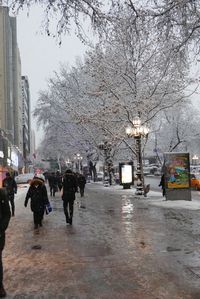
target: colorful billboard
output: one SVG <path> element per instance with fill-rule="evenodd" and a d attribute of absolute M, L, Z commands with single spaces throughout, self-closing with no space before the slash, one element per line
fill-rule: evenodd
<path fill-rule="evenodd" d="M 165 174 L 166 180 L 165 178 L 166 188 L 169 189 L 179 189 L 190 188 L 190 173 L 189 158 L 189 154 L 187 153 L 166 153 L 164 154 L 165 162 Z"/>

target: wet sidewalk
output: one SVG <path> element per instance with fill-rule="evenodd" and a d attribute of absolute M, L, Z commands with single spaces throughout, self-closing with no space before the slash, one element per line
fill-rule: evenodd
<path fill-rule="evenodd" d="M 9 298 L 22 299 L 50 298 L 61 299 L 188 299 L 200 299 L 200 235 L 199 212 L 185 209 L 175 210 L 169 207 L 164 209 L 159 206 L 149 205 L 148 200 L 139 200 L 134 197 L 132 190 L 115 190 L 111 188 L 104 188 L 99 184 L 87 184 L 85 201 L 86 208 L 80 208 L 80 197 L 78 193 L 75 205 L 73 226 L 66 226 L 62 205 L 62 201 L 58 195 L 50 200 L 53 206 L 53 212 L 45 218 L 43 227 L 37 232 L 33 231 L 32 214 L 29 209 L 23 207 L 26 189 L 21 189 L 16 200 L 17 211 L 16 216 L 12 218 L 7 234 L 7 240 L 4 252 L 4 282 Z"/>

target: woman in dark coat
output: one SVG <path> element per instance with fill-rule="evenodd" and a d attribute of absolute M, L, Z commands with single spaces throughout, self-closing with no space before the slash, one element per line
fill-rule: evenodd
<path fill-rule="evenodd" d="M 42 221 L 44 214 L 45 209 L 46 207 L 49 203 L 46 186 L 45 186 L 44 182 L 41 178 L 37 177 L 34 177 L 30 184 L 30 186 L 25 199 L 24 205 L 26 208 L 30 197 L 31 200 L 30 205 L 32 213 L 33 211 L 34 228 L 36 229 L 40 226 L 42 226 Z"/>

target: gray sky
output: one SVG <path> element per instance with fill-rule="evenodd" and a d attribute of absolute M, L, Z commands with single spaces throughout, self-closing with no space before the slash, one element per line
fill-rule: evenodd
<path fill-rule="evenodd" d="M 59 64 L 64 62 L 70 65 L 73 65 L 77 56 L 83 57 L 86 48 L 74 34 L 63 36 L 61 47 L 55 39 L 47 36 L 41 26 L 42 20 L 42 10 L 36 7 L 32 7 L 28 16 L 26 11 L 21 12 L 17 17 L 18 35 L 18 43 L 21 57 L 22 71 L 22 75 L 27 75 L 29 79 L 32 111 L 36 105 L 39 89 L 45 89 L 47 85 L 46 80 L 52 75 L 54 71 L 59 69 Z M 42 137 L 42 130 L 38 132 L 37 128 L 36 139 L 36 144 L 38 144 Z M 32 119 L 32 127 L 36 130 L 36 122 Z"/>

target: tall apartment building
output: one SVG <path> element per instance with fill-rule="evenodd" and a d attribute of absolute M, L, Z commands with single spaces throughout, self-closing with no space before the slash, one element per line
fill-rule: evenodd
<path fill-rule="evenodd" d="M 36 156 L 36 144 L 35 135 L 35 131 L 31 129 L 31 136 L 30 134 L 31 138 L 31 141 L 30 146 L 31 144 L 30 149 L 30 153 L 31 159 L 34 158 L 35 160 Z"/>
<path fill-rule="evenodd" d="M 16 18 L 9 16 L 9 8 L 0 5 L 0 128 L 2 139 L 1 143 L 3 143 L 3 161 L 0 161 L 0 166 L 10 167 L 15 170 L 22 168 L 23 164 L 22 154 L 23 150 L 23 132 L 22 117 L 21 74 L 21 64 L 18 46 L 17 43 L 17 37 Z"/>
<path fill-rule="evenodd" d="M 30 153 L 31 140 L 30 139 L 31 134 L 30 117 L 30 109 L 31 111 L 30 104 L 30 94 L 28 77 L 26 76 L 22 76 L 22 102 L 23 106 L 22 113 L 22 117 L 23 135 L 23 156 L 26 161 Z"/>
<path fill-rule="evenodd" d="M 9 140 L 14 144 L 22 151 L 23 149 L 23 143 L 22 120 L 22 108 L 21 85 L 21 64 L 18 46 L 17 43 L 17 37 L 16 18 L 9 16 L 9 11 L 7 7 L 0 6 L 0 109 L 0 128 L 4 130 Z"/>
<path fill-rule="evenodd" d="M 0 128 L 5 131 L 10 141 L 14 143 L 14 113 L 13 109 L 14 105 L 13 92 L 13 71 L 12 62 L 13 58 L 12 49 L 12 28 L 9 15 L 8 14 L 8 8 L 2 7 L 0 5 L 0 109 Z"/>
<path fill-rule="evenodd" d="M 14 144 L 18 146 L 19 147 L 22 152 L 23 150 L 23 129 L 22 118 L 23 110 L 22 97 L 21 76 L 21 62 L 19 50 L 17 42 L 17 27 L 16 18 L 10 17 L 11 26 L 12 30 L 12 59 L 13 81 L 13 99 L 14 105 L 13 109 L 14 113 Z"/>

